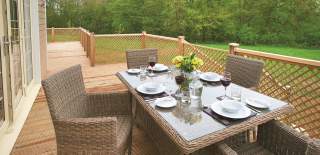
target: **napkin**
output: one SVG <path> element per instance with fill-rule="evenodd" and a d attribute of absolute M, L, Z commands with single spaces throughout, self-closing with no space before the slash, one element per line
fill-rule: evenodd
<path fill-rule="evenodd" d="M 251 112 L 250 116 L 244 119 L 233 119 L 224 117 L 217 114 L 208 107 L 203 107 L 203 111 L 210 116 L 219 122 L 227 126 L 229 126 L 240 123 L 248 119 L 249 118 L 254 116 L 258 114 L 252 111 Z"/>
<path fill-rule="evenodd" d="M 167 95 L 164 91 L 164 93 L 153 95 L 148 95 L 140 93 L 140 95 L 144 98 L 142 99 L 147 100 L 159 98 L 168 96 L 168 93 Z"/>

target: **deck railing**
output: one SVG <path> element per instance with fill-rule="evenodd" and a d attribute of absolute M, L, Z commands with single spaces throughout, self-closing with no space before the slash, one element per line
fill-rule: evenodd
<path fill-rule="evenodd" d="M 270 96 L 286 101 L 295 107 L 294 112 L 280 119 L 289 124 L 298 130 L 307 133 L 312 137 L 320 138 L 320 93 L 320 62 L 318 61 L 309 60 L 291 57 L 248 50 L 235 47 L 234 50 L 234 54 L 255 59 L 261 60 L 265 63 L 262 77 L 260 83 L 259 91 Z"/>
<path fill-rule="evenodd" d="M 80 28 L 57 28 L 51 27 L 53 28 L 47 28 L 47 41 L 49 42 L 53 42 L 70 41 L 79 41 Z"/>
<path fill-rule="evenodd" d="M 205 65 L 200 68 L 203 71 L 211 71 L 221 73 L 223 72 L 226 58 L 228 54 L 233 54 L 255 59 L 261 60 L 265 63 L 263 73 L 258 90 L 260 92 L 287 102 L 294 106 L 294 112 L 279 119 L 301 132 L 305 133 L 312 137 L 320 138 L 320 62 L 316 61 L 297 58 L 243 49 L 239 48 L 238 44 L 231 43 L 228 50 L 217 49 L 193 44 L 186 41 L 182 35 L 176 38 L 148 34 L 144 32 L 137 34 L 111 34 L 97 35 L 79 27 L 80 37 L 80 41 L 90 59 L 92 66 L 96 63 L 112 63 L 125 62 L 125 49 L 157 48 L 159 53 L 159 63 L 170 64 L 173 57 L 177 55 L 183 55 L 195 53 L 205 61 Z"/>

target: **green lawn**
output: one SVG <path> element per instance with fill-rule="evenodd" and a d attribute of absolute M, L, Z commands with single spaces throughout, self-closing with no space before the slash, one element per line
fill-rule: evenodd
<path fill-rule="evenodd" d="M 320 49 L 312 49 L 302 48 L 298 48 L 283 46 L 264 45 L 240 45 L 240 48 L 248 49 L 265 52 L 283 55 L 297 57 L 303 58 L 316 60 L 320 60 Z M 216 48 L 224 49 L 228 49 L 229 48 L 227 43 L 214 43 L 210 44 L 199 44 L 201 45 Z"/>

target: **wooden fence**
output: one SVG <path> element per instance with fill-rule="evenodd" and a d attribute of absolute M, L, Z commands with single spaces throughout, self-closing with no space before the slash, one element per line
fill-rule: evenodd
<path fill-rule="evenodd" d="M 144 32 L 136 34 L 111 34 L 97 35 L 79 27 L 80 37 L 80 41 L 90 59 L 92 67 L 96 62 L 101 63 L 109 63 L 112 59 L 111 63 L 121 62 L 125 62 L 125 49 L 157 48 L 159 53 L 159 63 L 170 64 L 173 57 L 177 55 L 183 55 L 195 53 L 204 60 L 205 64 L 200 69 L 203 71 L 211 71 L 221 73 L 224 71 L 226 58 L 228 54 L 233 54 L 255 59 L 261 60 L 265 63 L 258 91 L 262 93 L 288 102 L 295 107 L 294 112 L 279 119 L 301 132 L 305 133 L 312 137 L 320 138 L 320 62 L 316 61 L 297 58 L 243 49 L 239 48 L 239 44 L 231 43 L 228 50 L 217 49 L 193 44 L 186 41 L 182 35 L 176 38 L 148 34 Z M 103 61 L 108 59 L 108 62 Z"/>
<path fill-rule="evenodd" d="M 79 28 L 80 30 L 80 42 L 86 53 L 86 56 L 90 59 L 90 63 L 92 67 L 93 66 L 95 65 L 95 61 L 96 53 L 95 54 L 96 49 L 94 48 L 96 48 L 96 44 L 95 40 L 94 33 L 87 30 L 83 28 Z"/>

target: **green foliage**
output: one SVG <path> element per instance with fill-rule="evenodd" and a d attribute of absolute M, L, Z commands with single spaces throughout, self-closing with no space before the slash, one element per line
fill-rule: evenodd
<path fill-rule="evenodd" d="M 265 0 L 261 1 L 247 0 L 47 0 L 47 9 L 48 27 L 75 27 L 82 26 L 96 33 L 139 33 L 144 30 L 150 33 L 175 37 L 179 35 L 184 35 L 189 41 L 196 41 L 237 42 L 247 44 L 279 44 L 314 47 L 320 47 L 320 0 Z"/>

